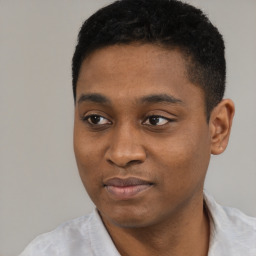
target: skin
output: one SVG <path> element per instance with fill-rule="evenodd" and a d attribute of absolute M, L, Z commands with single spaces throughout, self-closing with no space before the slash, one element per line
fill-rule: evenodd
<path fill-rule="evenodd" d="M 203 209 L 203 186 L 211 154 L 221 154 L 227 146 L 234 110 L 233 101 L 225 99 L 211 113 L 210 122 L 206 121 L 204 93 L 198 85 L 192 84 L 187 77 L 185 60 L 179 50 L 168 50 L 158 46 L 149 44 L 130 44 L 132 45 L 112 46 L 97 50 L 83 61 L 77 84 L 77 98 L 75 108 L 74 137 L 74 150 L 81 179 L 89 195 L 96 206 L 108 231 L 121 255 L 197 255 L 207 255 L 209 240 L 209 223 L 207 215 Z M 131 177 L 143 180 L 146 184 L 138 185 L 125 184 L 116 186 L 111 183 L 112 178 L 126 179 Z"/>

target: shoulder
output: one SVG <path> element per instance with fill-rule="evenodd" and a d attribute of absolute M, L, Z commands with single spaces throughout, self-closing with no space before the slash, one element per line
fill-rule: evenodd
<path fill-rule="evenodd" d="M 21 256 L 30 256 L 35 255 L 39 256 L 62 255 L 70 255 L 66 252 L 71 250 L 76 255 L 81 255 L 75 253 L 75 248 L 79 248 L 83 247 L 83 252 L 90 252 L 90 232 L 98 225 L 97 220 L 95 217 L 95 212 L 91 213 L 91 214 L 71 220 L 62 224 L 54 230 L 50 232 L 40 235 L 34 239 L 20 255 Z"/>
<path fill-rule="evenodd" d="M 239 210 L 235 208 L 227 207 L 222 206 L 215 202 L 212 196 L 205 194 L 205 200 L 208 210 L 211 221 L 211 242 L 212 250 L 220 251 L 228 253 L 227 255 L 243 255 L 252 256 L 256 255 L 256 218 L 248 216 Z"/>

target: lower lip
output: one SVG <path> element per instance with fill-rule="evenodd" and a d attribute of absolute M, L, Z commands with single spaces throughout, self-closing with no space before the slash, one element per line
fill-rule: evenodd
<path fill-rule="evenodd" d="M 112 186 L 107 186 L 105 187 L 106 189 L 110 194 L 110 195 L 116 199 L 121 200 L 127 200 L 135 197 L 145 191 L 152 187 L 153 186 L 149 184 L 147 185 L 138 185 L 122 187 Z"/>

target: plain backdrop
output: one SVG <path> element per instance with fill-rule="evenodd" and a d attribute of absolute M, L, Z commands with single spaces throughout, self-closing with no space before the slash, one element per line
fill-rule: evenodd
<path fill-rule="evenodd" d="M 93 207 L 81 183 L 78 175 L 72 147 L 73 105 L 71 82 L 71 60 L 76 42 L 77 34 L 83 21 L 97 9 L 112 1 L 106 0 L 12 0 L 0 0 L 0 142 L 0 256 L 15 256 L 38 234 L 51 230 L 64 221 L 89 213 Z M 202 8 L 224 36 L 226 44 L 226 56 L 228 69 L 226 97 L 232 98 L 236 105 L 236 114 L 229 147 L 223 155 L 212 157 L 205 188 L 222 204 L 239 208 L 249 215 L 256 215 L 256 72 L 256 0 L 195 0 L 190 2 Z"/>

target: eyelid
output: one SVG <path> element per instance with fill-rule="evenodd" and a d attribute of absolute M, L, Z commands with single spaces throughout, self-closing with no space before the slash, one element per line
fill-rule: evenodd
<path fill-rule="evenodd" d="M 111 116 L 103 111 L 101 110 L 94 109 L 85 111 L 82 112 L 81 110 L 80 114 L 81 112 L 80 117 L 82 119 L 84 119 L 91 116 L 99 116 L 109 120 L 111 120 Z"/>
<path fill-rule="evenodd" d="M 89 114 L 84 114 L 81 118 L 82 121 L 86 122 L 91 125 L 94 126 L 100 126 L 112 124 L 112 121 L 108 118 L 101 114 L 95 113 L 91 113 Z M 89 117 L 90 118 L 94 116 L 94 117 L 96 116 L 104 119 L 108 121 L 107 123 L 101 124 L 93 124 L 93 123 L 88 121 Z"/>
<path fill-rule="evenodd" d="M 141 123 L 143 124 L 151 126 L 162 126 L 166 125 L 171 122 L 174 122 L 175 120 L 175 118 L 169 118 L 165 116 L 161 115 L 154 114 L 150 115 L 146 116 L 147 117 L 143 119 L 145 120 Z M 167 122 L 161 125 L 146 124 L 146 121 L 150 119 L 148 118 L 153 118 L 151 117 L 161 118 L 166 120 Z"/>

